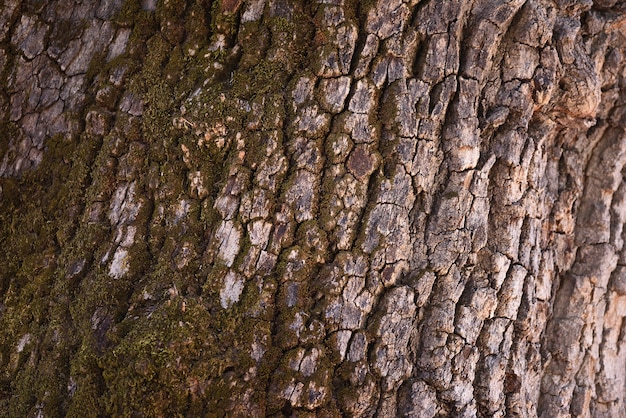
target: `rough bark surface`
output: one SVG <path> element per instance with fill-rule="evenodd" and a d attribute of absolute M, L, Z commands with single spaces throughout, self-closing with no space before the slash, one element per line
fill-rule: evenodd
<path fill-rule="evenodd" d="M 626 2 L 614 0 L 369 0 L 186 0 L 29 1 L 3 0 L 0 11 L 0 416 L 306 416 L 521 417 L 626 416 L 626 252 L 623 227 L 626 220 Z"/>

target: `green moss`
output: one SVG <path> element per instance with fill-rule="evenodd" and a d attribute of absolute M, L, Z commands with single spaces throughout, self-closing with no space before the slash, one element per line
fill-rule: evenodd
<path fill-rule="evenodd" d="M 211 26 L 215 31 L 216 34 L 222 34 L 228 37 L 232 36 L 236 33 L 238 21 L 238 16 L 236 13 L 222 12 L 222 1 L 213 1 L 212 4 L 211 15 L 212 19 Z"/>
<path fill-rule="evenodd" d="M 271 62 L 267 60 L 263 60 L 253 67 L 248 70 L 238 70 L 233 73 L 232 84 L 232 91 L 235 96 L 245 99 L 250 99 L 255 96 L 266 95 L 271 92 L 282 90 L 282 86 L 275 80 L 285 79 L 286 74 L 283 71 L 283 66 L 276 62 Z"/>
<path fill-rule="evenodd" d="M 160 82 L 148 87 L 144 96 L 145 97 L 147 106 L 144 112 L 142 120 L 142 131 L 146 139 L 152 142 L 155 142 L 163 138 L 169 137 L 172 129 L 172 120 L 170 110 L 173 107 L 174 99 L 172 92 L 165 82 Z"/>
<path fill-rule="evenodd" d="M 59 136 L 50 139 L 47 143 L 47 152 L 38 168 L 25 174 L 15 186 L 20 196 L 20 207 L 14 207 L 11 216 L 11 222 L 2 222 L 0 236 L 7 237 L 0 241 L 0 252 L 16 262 L 2 263 L 1 274 L 9 273 L 12 277 L 3 277 L 5 313 L 0 320 L 1 329 L 0 338 L 7 343 L 2 356 L 3 370 L 14 370 L 6 377 L 15 383 L 10 386 L 11 400 L 8 404 L 10 416 L 22 416 L 32 413 L 36 399 L 46 416 L 59 416 L 65 407 L 67 379 L 67 360 L 73 339 L 60 324 L 66 323 L 68 288 L 64 272 L 65 262 L 59 253 L 73 238 L 82 208 L 82 192 L 89 180 L 89 166 L 93 160 L 99 141 L 85 136 L 78 142 Z M 18 341 L 29 334 L 29 342 L 17 356 L 14 351 Z M 58 344 L 54 338 L 59 338 L 62 343 Z"/>
<path fill-rule="evenodd" d="M 4 115 L 0 114 L 0 116 L 4 116 L 0 120 L 0 155 L 6 155 L 9 148 L 9 145 L 11 138 L 16 138 L 18 135 L 18 129 L 14 123 L 8 121 L 8 117 L 5 119 Z"/>
<path fill-rule="evenodd" d="M 173 19 L 183 17 L 186 9 L 186 4 L 183 2 L 172 0 L 164 0 L 158 2 L 156 12 L 158 19 L 162 21 L 166 21 L 169 19 Z"/>
<path fill-rule="evenodd" d="M 281 356 L 272 339 L 275 295 L 288 263 L 304 262 L 306 266 L 295 271 L 295 279 L 304 282 L 318 253 L 316 245 L 326 246 L 324 234 L 314 223 L 306 223 L 297 233 L 297 239 L 306 241 L 294 260 L 283 258 L 275 275 L 248 281 L 238 303 L 226 310 L 219 305 L 219 294 L 226 268 L 215 264 L 210 252 L 204 250 L 221 215 L 214 209 L 214 199 L 226 179 L 230 163 L 239 157 L 234 134 L 245 132 L 247 98 L 264 97 L 262 127 L 278 132 L 279 148 L 285 111 L 284 82 L 293 70 L 285 66 L 298 52 L 298 22 L 276 17 L 269 24 L 269 29 L 257 21 L 246 24 L 248 39 L 259 41 L 233 48 L 239 15 L 220 13 L 218 1 L 210 15 L 201 3 L 159 2 L 157 13 L 142 11 L 139 1 L 125 1 L 114 23 L 132 29 L 127 53 L 107 63 L 102 55 L 92 61 L 89 71 L 93 94 L 105 86 L 113 72 L 125 71 L 120 89 L 131 92 L 141 99 L 145 110 L 141 118 L 118 111 L 112 132 L 104 137 L 52 138 L 40 167 L 18 180 L 2 179 L 3 197 L 0 203 L 0 282 L 6 310 L 0 318 L 0 340 L 5 341 L 0 352 L 0 415 L 31 416 L 42 401 L 46 416 L 89 414 L 168 416 L 226 415 L 251 383 L 257 389 L 252 399 L 263 405 L 265 388 Z M 142 206 L 134 225 L 148 243 L 128 246 L 132 269 L 118 280 L 108 275 L 115 233 L 108 218 L 111 197 L 121 182 L 135 182 Z M 267 132 L 260 132 L 243 163 L 251 169 L 265 159 Z M 200 171 L 210 193 L 201 200 L 189 197 L 188 171 Z M 214 141 L 198 145 L 205 132 L 222 122 L 230 144 L 219 148 Z M 168 22 L 176 23 L 185 15 L 186 40 L 156 32 Z M 191 211 L 175 225 L 169 212 L 182 198 L 190 200 Z M 179 271 L 174 262 L 183 242 L 194 252 L 188 265 Z M 175 129 L 171 121 L 180 114 L 183 101 L 194 129 Z M 225 48 L 208 53 L 208 35 L 225 35 Z M 249 355 L 253 343 L 265 346 L 264 359 L 258 362 Z M 15 346 L 27 332 L 32 338 L 21 353 L 16 353 Z M 245 374 L 253 366 L 259 369 L 253 382 L 243 380 Z M 188 163 L 182 161 L 181 143 L 191 151 Z M 275 61 L 261 60 L 269 47 L 273 56 L 281 56 Z M 246 59 L 237 71 L 229 78 L 241 53 Z M 292 245 L 294 231 L 290 230 L 281 246 Z M 115 107 L 113 98 L 98 104 Z M 308 292 L 305 287 L 299 298 L 303 304 Z M 0 154 L 8 148 L 6 141 L 0 143 Z M 249 240 L 243 240 L 243 255 L 249 247 Z M 200 93 L 191 100 L 186 100 L 196 89 Z M 73 115 L 80 123 L 85 114 Z M 5 124 L 0 132 L 13 128 Z"/>
<path fill-rule="evenodd" d="M 11 388 L 14 397 L 11 400 L 9 406 L 9 416 L 28 416 L 36 401 L 36 397 L 34 392 L 35 382 L 35 375 L 27 369 L 21 369 L 14 378 L 14 383 Z"/>
<path fill-rule="evenodd" d="M 184 73 L 187 63 L 185 56 L 184 56 L 180 47 L 176 46 L 169 54 L 169 58 L 165 67 L 164 72 L 165 78 L 168 82 L 176 84 L 179 80 L 180 75 Z"/>
<path fill-rule="evenodd" d="M 264 145 L 265 141 L 267 141 L 266 137 L 267 133 L 257 132 L 250 132 L 246 137 L 246 145 L 247 143 L 246 152 L 244 158 L 244 164 L 247 168 L 251 169 L 255 169 L 260 163 L 266 159 L 266 154 L 265 156 L 266 148 Z"/>
<path fill-rule="evenodd" d="M 268 25 L 271 28 L 272 32 L 284 32 L 290 34 L 294 33 L 295 27 L 295 23 L 281 16 L 276 16 L 278 17 L 273 17 L 269 20 Z"/>
<path fill-rule="evenodd" d="M 251 22 L 247 22 L 242 25 L 238 33 L 238 42 L 242 47 L 243 51 L 237 68 L 241 70 L 247 70 L 259 64 L 263 58 L 266 51 L 269 46 L 270 36 L 270 32 L 265 26 L 261 25 L 256 21 Z"/>
<path fill-rule="evenodd" d="M 90 418 L 101 416 L 105 408 L 101 401 L 101 396 L 103 389 L 103 384 L 101 381 L 100 371 L 96 366 L 81 372 L 80 374 L 76 373 L 76 380 L 72 381 L 76 386 L 70 386 L 70 391 L 75 391 L 72 395 L 71 402 L 68 407 L 66 416 L 69 418 L 81 418 L 85 417 Z"/>
<path fill-rule="evenodd" d="M 113 19 L 115 23 L 121 26 L 132 26 L 135 22 L 136 16 L 142 14 L 141 6 L 139 0 L 129 0 L 123 2 L 121 9 L 117 12 Z"/>
<path fill-rule="evenodd" d="M 185 23 L 186 39 L 183 48 L 184 53 L 187 54 L 191 51 L 196 51 L 204 45 L 209 37 L 209 31 L 211 28 L 210 22 L 206 20 L 207 13 L 200 2 L 196 2 L 188 8 L 188 13 L 185 19 Z"/>
<path fill-rule="evenodd" d="M 233 366 L 244 369 L 251 364 L 251 359 L 242 353 L 246 350 L 237 349 L 237 344 L 249 344 L 250 341 L 241 340 L 236 342 L 230 339 L 234 327 L 242 326 L 241 330 L 248 340 L 253 332 L 252 324 L 238 322 L 237 316 L 212 316 L 198 300 L 175 297 L 148 318 L 142 318 L 134 321 L 129 332 L 122 336 L 117 347 L 104 357 L 100 363 L 109 395 L 106 402 L 108 414 L 125 415 L 133 412 L 149 416 L 167 415 L 174 416 L 190 408 L 199 408 L 201 404 L 210 412 L 224 411 L 231 398 L 233 387 L 227 384 L 228 378 L 223 379 L 227 370 Z M 215 329 L 222 331 L 216 334 Z"/>
<path fill-rule="evenodd" d="M 107 52 L 96 52 L 93 56 L 88 66 L 87 71 L 85 75 L 87 82 L 93 81 L 96 76 L 100 74 L 102 70 L 106 65 L 106 60 Z"/>

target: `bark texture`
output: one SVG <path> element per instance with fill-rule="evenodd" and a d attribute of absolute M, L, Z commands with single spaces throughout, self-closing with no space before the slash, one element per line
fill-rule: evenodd
<path fill-rule="evenodd" d="M 3 0 L 0 17 L 0 416 L 239 416 L 626 417 L 626 252 L 623 227 L 626 220 L 626 2 L 614 0 L 317 0 L 163 0 L 49 1 Z"/>

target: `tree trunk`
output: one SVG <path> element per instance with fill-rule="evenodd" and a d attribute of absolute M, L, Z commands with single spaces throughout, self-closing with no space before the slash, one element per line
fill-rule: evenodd
<path fill-rule="evenodd" d="M 48 1 L 5 0 L 0 9 L 0 229 L 0 416 L 329 416 L 498 417 L 626 416 L 626 247 L 626 184 L 623 170 L 626 159 L 626 2 L 615 0 L 317 0 L 166 0 Z"/>

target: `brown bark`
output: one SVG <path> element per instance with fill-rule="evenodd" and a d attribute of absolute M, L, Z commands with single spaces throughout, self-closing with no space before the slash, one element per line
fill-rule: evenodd
<path fill-rule="evenodd" d="M 290 0 L 36 1 L 6 0 L 0 9 L 0 159 L 0 416 L 264 416 L 595 416 L 626 416 L 625 282 L 626 162 L 626 2 L 614 0 L 450 0 L 294 1 Z"/>

